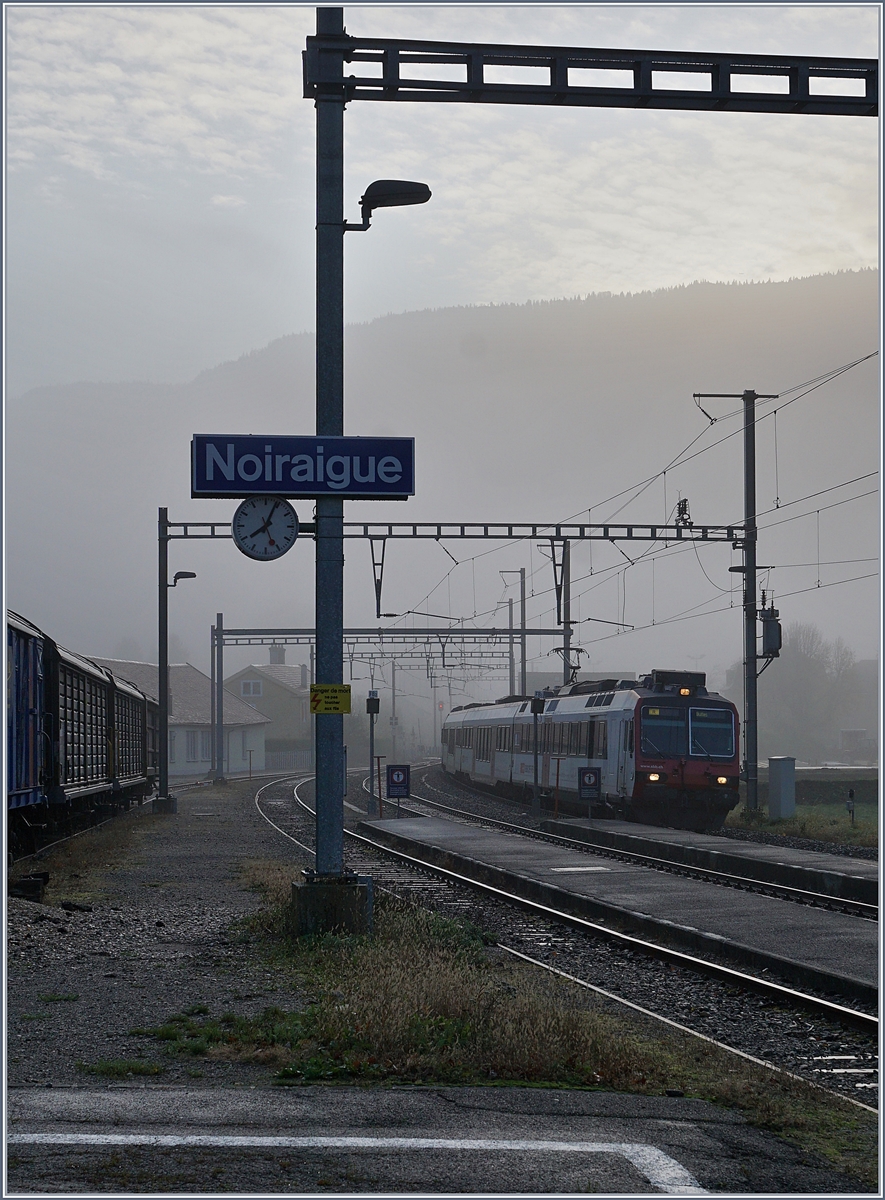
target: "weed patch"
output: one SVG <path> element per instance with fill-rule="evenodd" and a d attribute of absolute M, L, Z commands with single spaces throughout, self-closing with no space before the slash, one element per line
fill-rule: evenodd
<path fill-rule="evenodd" d="M 878 813 L 876 804 L 857 804 L 853 825 L 843 803 L 818 803 L 813 805 L 797 805 L 795 816 L 782 820 L 770 820 L 765 805 L 753 812 L 742 806 L 732 811 L 725 820 L 728 827 L 759 830 L 763 832 L 852 846 L 878 847 Z"/>
<path fill-rule="evenodd" d="M 172 1055 L 260 1063 L 273 1070 L 278 1084 L 330 1083 L 371 1084 L 396 1083 L 587 1088 L 648 1095 L 681 1094 L 737 1109 L 752 1123 L 822 1155 L 870 1187 L 876 1186 L 877 1118 L 809 1086 L 742 1060 L 679 1032 L 595 1008 L 595 998 L 575 985 L 489 953 L 487 941 L 477 929 L 384 900 L 377 906 L 375 937 L 292 938 L 287 933 L 285 905 L 269 907 L 251 921 L 280 977 L 310 999 L 290 1009 L 268 1008 L 258 1015 L 204 1013 L 199 1006 L 172 1016 L 156 1029 L 132 1031 L 153 1036 Z"/>

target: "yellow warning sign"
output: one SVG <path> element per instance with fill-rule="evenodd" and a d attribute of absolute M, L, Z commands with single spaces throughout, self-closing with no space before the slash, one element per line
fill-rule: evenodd
<path fill-rule="evenodd" d="M 310 689 L 310 706 L 312 714 L 349 714 L 351 710 L 351 686 L 342 684 L 311 684 Z"/>

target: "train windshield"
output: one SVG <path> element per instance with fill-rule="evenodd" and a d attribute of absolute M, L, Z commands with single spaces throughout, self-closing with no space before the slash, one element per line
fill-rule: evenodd
<path fill-rule="evenodd" d="M 735 753 L 733 714 L 727 709 L 705 709 L 691 708 L 689 712 L 691 746 L 690 755 L 711 758 L 733 758 Z"/>
<path fill-rule="evenodd" d="M 641 733 L 640 750 L 642 754 L 666 758 L 684 756 L 687 752 L 687 712 L 685 708 L 648 705 L 642 707 L 640 726 Z"/>

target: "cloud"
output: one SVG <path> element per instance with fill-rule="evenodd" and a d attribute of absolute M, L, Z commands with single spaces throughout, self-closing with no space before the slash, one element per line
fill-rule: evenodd
<path fill-rule="evenodd" d="M 232 8 L 44 7 L 8 11 L 8 139 L 15 162 L 26 152 L 53 155 L 99 177 L 118 174 L 124 156 L 143 157 L 218 172 L 270 170 L 300 92 L 300 51 L 313 19 L 312 11 L 298 8 L 260 10 L 253 14 Z"/>
<path fill-rule="evenodd" d="M 142 316 L 133 337 L 129 375 L 143 375 L 145 359 L 156 361 L 155 378 L 176 378 L 287 331 L 312 326 L 314 105 L 302 98 L 301 51 L 315 24 L 315 8 L 301 6 L 16 6 L 7 9 L 8 203 L 19 215 L 8 219 L 14 264 L 7 285 L 10 305 L 28 287 L 33 294 L 32 327 L 47 328 L 65 261 L 99 299 L 104 287 L 96 263 L 121 254 Z M 384 313 L 456 304 L 501 303 L 596 292 L 636 291 L 695 280 L 786 278 L 875 264 L 878 255 L 877 122 L 861 117 L 570 109 L 567 111 L 487 104 L 352 104 L 346 109 L 346 216 L 357 220 L 357 201 L 369 181 L 387 177 L 426 179 L 434 199 L 421 209 L 378 213 L 369 237 L 351 238 L 347 247 L 347 319 L 364 322 Z M 757 53 L 876 55 L 878 11 L 871 5 L 390 6 L 346 8 L 347 26 L 356 34 L 525 44 L 655 47 Z M 290 282 L 269 282 L 246 303 L 239 266 L 218 255 L 214 307 L 197 309 L 180 342 L 189 346 L 186 369 L 160 332 L 168 304 L 143 245 L 143 226 L 155 210 L 168 214 L 168 287 L 177 292 L 206 271 L 191 231 L 195 219 L 237 226 L 255 244 L 273 240 Z M 115 315 L 99 307 L 83 316 L 93 339 L 79 340 L 77 375 L 107 378 L 109 348 L 99 338 Z M 58 210 L 81 213 L 76 243 L 51 256 L 42 247 L 59 241 Z M 44 379 L 51 362 L 32 338 L 31 362 L 14 366 L 30 383 Z M 110 232 L 123 212 L 131 230 L 132 253 Z M 51 379 L 67 378 L 74 367 L 57 362 Z M 60 329 L 71 325 L 67 312 L 53 317 Z M 33 262 L 45 264 L 37 287 Z"/>

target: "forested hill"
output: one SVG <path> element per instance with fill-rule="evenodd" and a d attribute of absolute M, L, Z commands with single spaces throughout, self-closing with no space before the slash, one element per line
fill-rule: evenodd
<path fill-rule="evenodd" d="M 871 269 L 774 283 L 698 284 L 652 292 L 390 315 L 346 330 L 346 432 L 416 437 L 417 495 L 405 505 L 349 505 L 350 518 L 426 520 L 562 521 L 582 512 L 596 518 L 663 521 L 679 495 L 689 496 L 694 520 L 711 524 L 739 520 L 743 509 L 741 439 L 720 440 L 736 428 L 725 416 L 739 401 L 712 401 L 704 406 L 723 423 L 711 430 L 692 400 L 693 392 L 784 392 L 876 350 L 879 340 L 879 274 Z M 150 645 L 155 618 L 155 524 L 158 505 L 193 519 L 229 519 L 229 504 L 189 499 L 189 445 L 194 432 L 310 433 L 315 429 L 313 336 L 288 336 L 180 385 L 81 383 L 34 390 L 7 405 L 7 581 L 9 603 L 72 645 L 110 654 L 118 637 L 128 633 Z M 873 360 L 781 409 L 776 458 L 771 420 L 758 426 L 760 508 L 769 508 L 877 469 L 879 438 L 878 364 Z M 311 619 L 310 588 L 252 587 L 245 564 L 216 554 L 200 559 L 200 588 L 209 584 L 212 611 L 249 611 L 253 624 L 293 624 Z M 819 544 L 802 540 L 804 525 L 781 525 L 767 537 L 762 562 L 789 563 L 868 557 L 878 552 L 875 512 L 848 506 L 822 516 Z M 653 582 L 637 569 L 628 576 L 628 601 L 594 592 L 595 615 L 639 625 L 702 599 L 711 589 L 698 568 L 689 577 L 683 557 L 679 574 L 660 569 Z M 816 623 L 824 636 L 856 639 L 859 657 L 872 656 L 877 617 L 862 594 L 836 588 L 784 617 Z M 395 554 L 387 569 L 397 612 L 418 602 L 449 562 L 439 549 L 426 577 L 420 559 Z M 659 665 L 708 651 L 726 666 L 736 655 L 691 623 L 655 634 Z M 488 586 L 478 574 L 470 601 L 453 593 L 454 611 L 473 611 L 494 602 L 500 580 L 490 559 Z M 204 623 L 177 594 L 179 630 L 194 656 L 205 639 Z M 735 578 L 715 557 L 704 567 L 720 591 L 732 588 Z M 652 648 L 632 642 L 614 657 L 651 666 Z M 697 438 L 700 456 L 661 476 L 675 455 Z M 626 509 L 624 488 L 658 476 Z M 348 579 L 371 599 L 371 588 L 354 567 Z M 106 581 L 116 600 L 106 608 L 95 600 Z M 368 598 L 353 610 L 357 623 L 371 617 Z M 778 585 L 804 584 L 798 575 L 777 577 Z M 100 527 L 81 518 L 100 510 Z"/>

